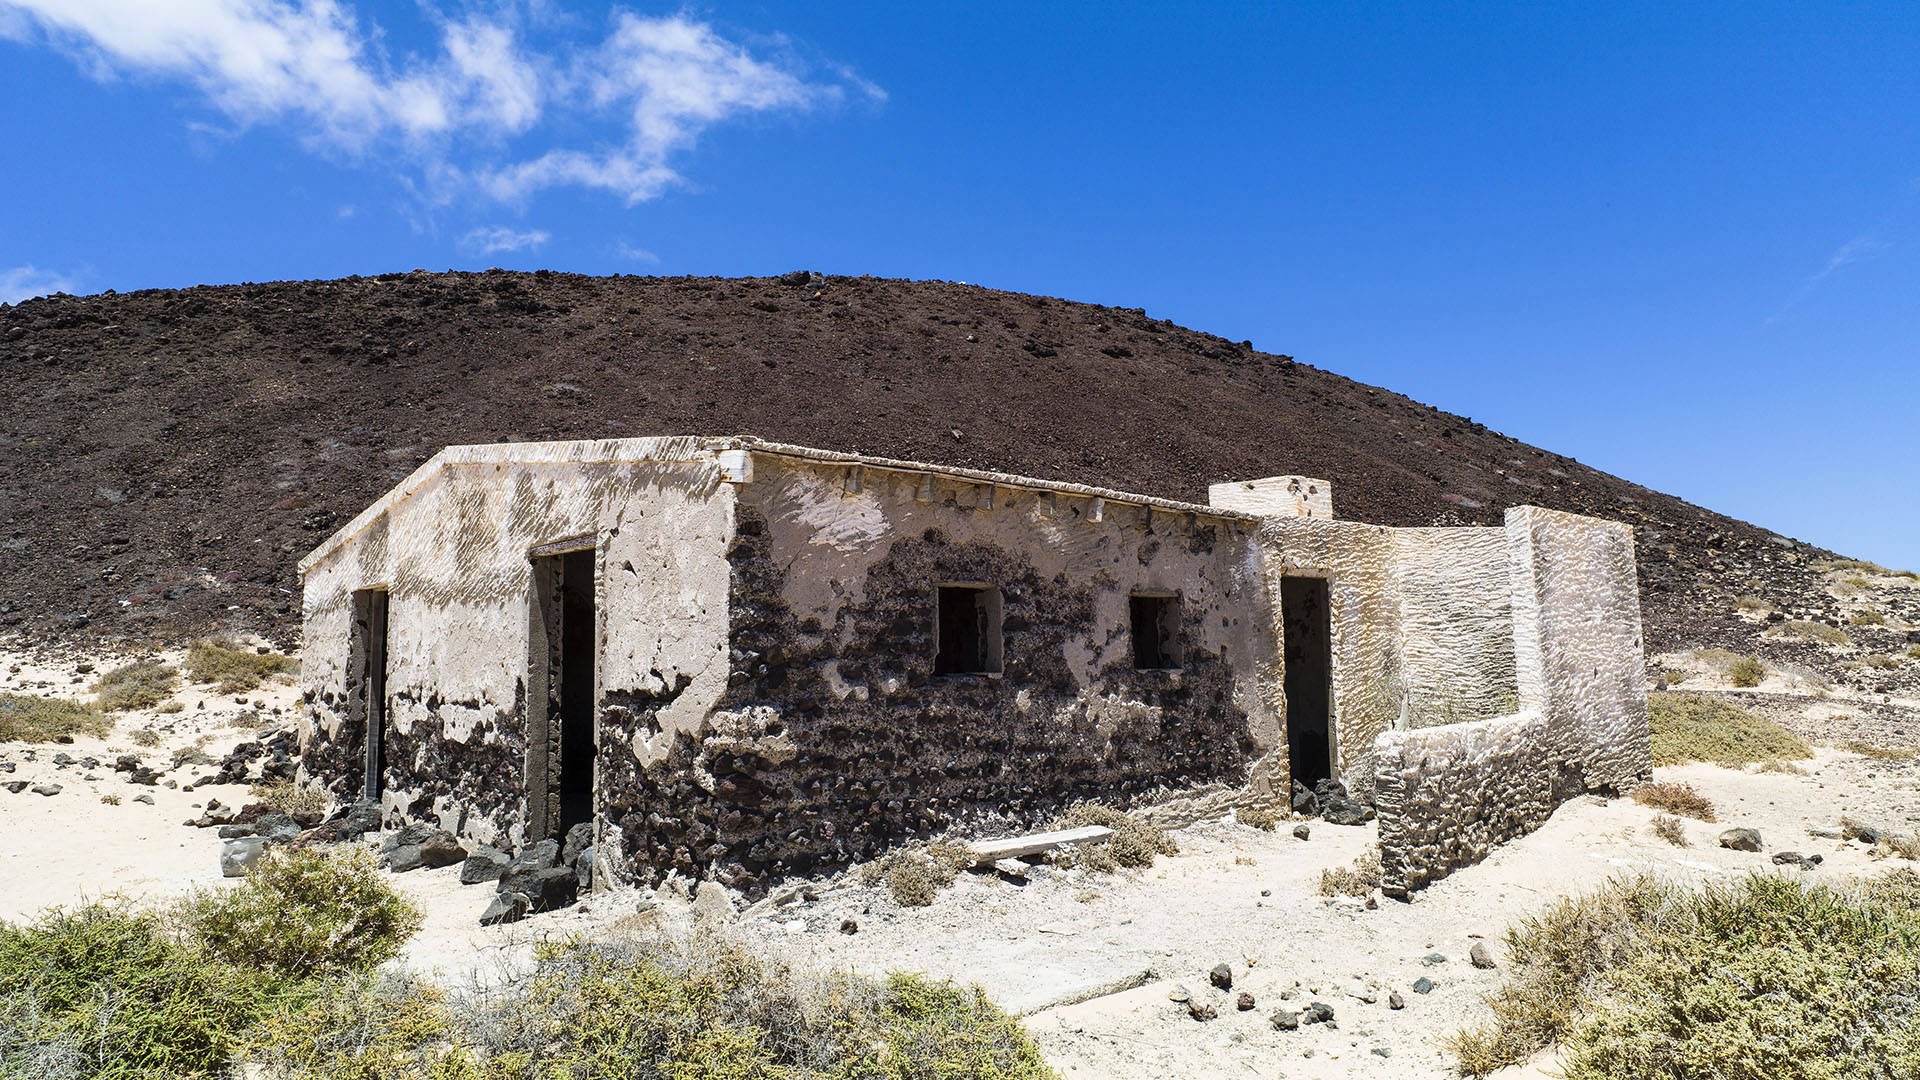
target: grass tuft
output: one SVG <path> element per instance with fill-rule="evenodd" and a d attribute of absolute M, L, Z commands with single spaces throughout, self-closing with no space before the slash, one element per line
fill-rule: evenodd
<path fill-rule="evenodd" d="M 1654 820 L 1652 828 L 1656 836 L 1676 847 L 1689 847 L 1690 843 L 1686 835 L 1683 822 L 1677 817 L 1658 815 Z"/>
<path fill-rule="evenodd" d="M 1695 818 L 1704 822 L 1717 821 L 1712 803 L 1691 785 L 1683 782 L 1658 782 L 1645 784 L 1634 790 L 1632 796 L 1635 801 L 1658 810 Z"/>
<path fill-rule="evenodd" d="M 291 657 L 272 653 L 262 654 L 252 650 L 211 642 L 201 642 L 191 648 L 186 660 L 187 675 L 196 683 L 213 683 L 219 693 L 236 693 L 255 689 L 271 677 L 297 671 L 299 663 Z"/>
<path fill-rule="evenodd" d="M 111 731 L 111 724 L 92 704 L 62 699 L 0 692 L 0 741 L 48 742 L 80 735 L 103 737 Z"/>
<path fill-rule="evenodd" d="M 1735 604 L 1737 610 L 1745 612 L 1767 612 L 1773 610 L 1773 605 L 1761 597 L 1749 594 L 1736 597 Z"/>
<path fill-rule="evenodd" d="M 102 710 L 110 712 L 152 708 L 165 702 L 177 684 L 176 669 L 164 663 L 148 660 L 123 665 L 99 676 L 91 687 Z"/>
<path fill-rule="evenodd" d="M 1813 756 L 1806 744 L 1776 724 L 1727 702 L 1699 694 L 1650 693 L 1648 697 L 1653 762 L 1657 767 L 1698 761 L 1730 763 L 1740 765 L 1783 759 L 1803 759 Z"/>
<path fill-rule="evenodd" d="M 1920 1031 L 1909 1003 L 1920 980 L 1920 875 L 1903 869 L 1853 890 L 1764 873 L 1690 889 L 1647 876 L 1615 880 L 1595 892 L 1570 898 L 1516 924 L 1506 934 L 1509 979 L 1488 998 L 1495 1019 L 1445 1040 L 1463 1074 L 1479 1077 L 1558 1045 L 1560 1073 L 1570 1080 L 1760 1080 L 1863 1080 L 1920 1075 Z"/>

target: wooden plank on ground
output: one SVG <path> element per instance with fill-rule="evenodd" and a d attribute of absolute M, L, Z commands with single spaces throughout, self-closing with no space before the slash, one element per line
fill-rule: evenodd
<path fill-rule="evenodd" d="M 992 863 L 1003 859 L 1018 858 L 1042 853 L 1060 848 L 1108 839 L 1113 835 L 1112 829 L 1102 826 L 1086 826 L 1077 828 L 985 841 L 971 841 L 966 845 L 975 855 L 977 864 Z"/>

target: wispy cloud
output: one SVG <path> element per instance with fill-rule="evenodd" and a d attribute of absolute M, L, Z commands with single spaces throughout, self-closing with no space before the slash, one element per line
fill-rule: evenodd
<path fill-rule="evenodd" d="M 1869 260 L 1891 249 L 1892 243 L 1879 239 L 1870 231 L 1856 236 L 1835 250 L 1821 267 L 1803 280 L 1784 304 L 1764 321 L 1763 326 L 1774 324 L 1788 312 L 1804 300 L 1823 282 L 1837 272 L 1850 265 Z"/>
<path fill-rule="evenodd" d="M 622 240 L 615 245 L 614 253 L 622 259 L 649 264 L 657 264 L 661 261 L 659 256 L 652 251 L 630 245 Z"/>
<path fill-rule="evenodd" d="M 671 159 L 689 150 L 709 127 L 746 114 L 803 111 L 842 100 L 849 87 L 873 101 L 884 100 L 884 91 L 840 66 L 828 81 L 814 81 L 788 56 L 760 56 L 687 13 L 652 18 L 620 11 L 603 39 L 565 41 L 542 51 L 521 32 L 531 16 L 510 4 L 437 22 L 438 53 L 393 62 L 382 47 L 382 30 L 340 0 L 0 0 L 0 37 L 43 43 L 66 52 L 96 79 L 130 75 L 186 81 L 234 125 L 288 124 L 316 150 L 387 160 L 397 148 L 431 190 L 473 190 L 503 201 L 520 201 L 546 188 L 569 184 L 607 191 L 630 204 L 655 197 L 681 179 Z M 566 139 L 532 153 L 509 153 L 509 143 L 544 130 L 567 131 Z M 582 122 L 617 121 L 621 133 L 611 144 L 579 134 Z M 579 20 L 540 18 L 542 31 L 582 35 Z"/>
<path fill-rule="evenodd" d="M 41 269 L 31 264 L 6 269 L 0 269 L 0 303 L 17 303 L 25 299 L 62 292 L 72 292 L 80 288 L 77 279 L 65 274 Z"/>
<path fill-rule="evenodd" d="M 480 255 L 536 250 L 551 238 L 548 232 L 541 230 L 515 230 L 505 226 L 496 225 L 474 229 L 463 236 L 459 244 L 463 249 Z"/>

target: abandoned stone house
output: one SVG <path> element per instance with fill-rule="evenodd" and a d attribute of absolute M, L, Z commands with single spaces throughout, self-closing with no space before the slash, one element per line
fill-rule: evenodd
<path fill-rule="evenodd" d="M 1335 777 L 1378 807 L 1389 891 L 1402 895 L 1536 826 L 1573 794 L 1630 787 L 1650 772 L 1638 598 L 1630 530 L 1618 524 L 1528 506 L 1509 510 L 1501 528 L 1390 528 L 1334 519 L 1327 482 L 1283 476 L 1213 486 L 1207 506 L 1021 477 L 732 438 L 679 437 L 447 447 L 305 558 L 302 777 L 343 797 L 376 797 L 389 823 L 427 822 L 506 848 L 591 824 L 597 883 L 654 878 L 671 868 L 753 890 L 780 876 L 860 860 L 907 838 L 1030 827 L 1076 798 L 1126 804 L 1215 784 L 1285 805 L 1291 781 Z"/>

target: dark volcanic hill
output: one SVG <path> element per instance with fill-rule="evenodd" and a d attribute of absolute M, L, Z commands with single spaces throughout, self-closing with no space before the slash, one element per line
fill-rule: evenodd
<path fill-rule="evenodd" d="M 1201 502 L 1209 482 L 1292 472 L 1331 479 L 1338 516 L 1388 524 L 1497 523 L 1505 506 L 1528 502 L 1626 521 L 1637 527 L 1649 647 L 1752 643 L 1730 597 L 1755 593 L 1794 607 L 1818 590 L 1806 565 L 1826 555 L 1404 398 L 1295 361 L 1127 310 L 946 283 L 850 278 L 672 279 L 494 272 L 432 273 L 39 299 L 0 309 L 0 367 L 7 397 L 0 430 L 0 633 L 172 640 L 213 632 L 257 631 L 287 642 L 299 629 L 297 558 L 444 444 L 692 433 L 740 433 L 810 445 L 1092 483 Z"/>

